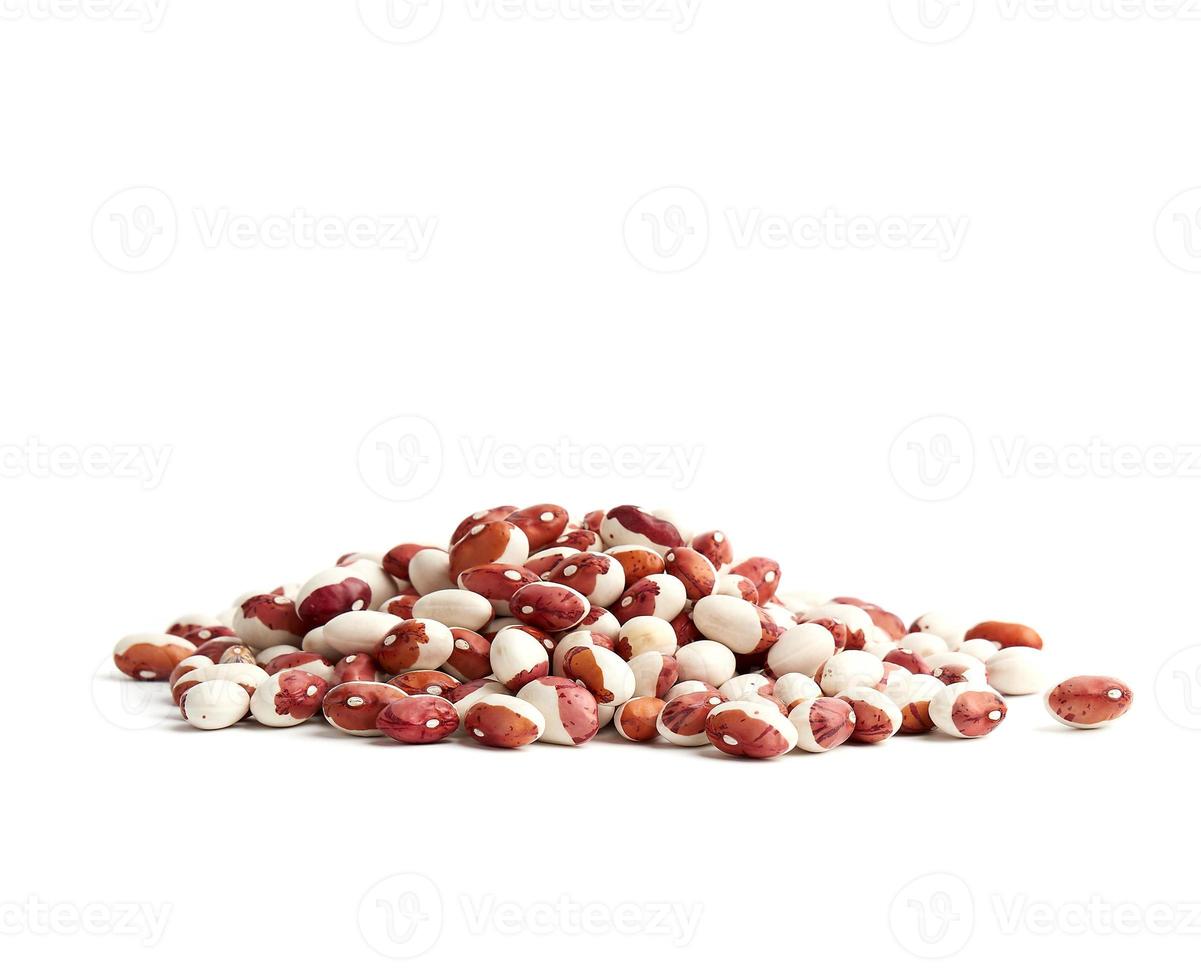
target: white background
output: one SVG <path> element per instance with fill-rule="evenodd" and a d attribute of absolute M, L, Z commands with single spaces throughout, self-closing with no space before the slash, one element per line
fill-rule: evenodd
<path fill-rule="evenodd" d="M 1195 121 L 1198 5 L 1112 0 L 1068 4 L 867 2 L 506 5 L 450 0 L 386 18 L 383 3 L 169 2 L 165 9 L 4 0 L 0 31 L 5 377 L 0 393 L 9 700 L 4 716 L 3 959 L 11 967 L 200 976 L 248 967 L 329 974 L 392 968 L 378 948 L 428 968 L 590 976 L 759 970 L 1009 977 L 1017 970 L 1113 977 L 1171 968 L 1198 944 L 1194 787 L 1198 689 L 1196 347 L 1201 140 Z M 1104 732 L 1059 730 L 1034 699 L 1015 700 L 1005 726 L 983 742 L 913 739 L 761 764 L 604 738 L 576 752 L 547 746 L 504 755 L 457 743 L 418 750 L 337 736 L 322 725 L 199 733 L 172 719 L 162 687 L 118 684 L 107 653 L 117 638 L 318 571 L 346 551 L 443 538 L 472 509 L 543 501 L 582 511 L 626 502 L 675 508 L 694 529 L 725 528 L 740 554 L 777 557 L 788 588 L 859 594 L 911 618 L 927 610 L 1032 623 L 1045 635 L 1052 674 L 1114 673 L 1136 689 L 1132 714 Z M 407 945 L 384 931 L 378 897 L 426 915 Z M 127 902 L 168 917 L 156 938 L 117 926 Z M 87 934 L 70 923 L 83 913 L 116 918 Z"/>

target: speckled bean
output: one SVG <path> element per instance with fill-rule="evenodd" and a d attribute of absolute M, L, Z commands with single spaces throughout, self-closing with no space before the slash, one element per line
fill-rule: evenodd
<path fill-rule="evenodd" d="M 999 695 L 992 691 L 981 690 L 966 683 L 956 683 L 946 687 L 929 701 L 929 715 L 937 729 L 946 734 L 962 738 L 977 738 L 990 733 L 1004 720 L 1007 710 L 1005 703 Z"/>
<path fill-rule="evenodd" d="M 514 696 L 498 694 L 487 694 L 478 700 L 466 713 L 464 725 L 469 736 L 478 743 L 491 747 L 504 748 L 518 748 L 529 744 L 541 737 L 545 728 L 545 719 L 535 706 Z"/>
<path fill-rule="evenodd" d="M 788 716 L 797 733 L 797 744 L 804 752 L 815 753 L 825 752 L 846 742 L 854 732 L 857 720 L 852 703 L 842 698 L 819 697 L 802 700 L 791 709 Z"/>
<path fill-rule="evenodd" d="M 569 586 L 546 582 L 539 582 L 525 585 L 515 591 L 510 601 L 513 616 L 526 624 L 545 631 L 554 632 L 573 629 L 585 618 L 591 607 L 589 601 L 579 592 Z"/>
<path fill-rule="evenodd" d="M 634 698 L 647 697 L 662 698 L 678 681 L 679 670 L 677 659 L 672 655 L 651 651 L 631 658 L 628 662 L 629 667 L 635 678 Z"/>
<path fill-rule="evenodd" d="M 321 709 L 323 699 L 329 688 L 324 680 L 309 672 L 297 668 L 278 672 L 256 687 L 249 703 L 249 710 L 257 722 L 269 727 L 293 727 L 309 719 Z"/>
<path fill-rule="evenodd" d="M 674 524 L 636 506 L 624 505 L 609 510 L 601 523 L 600 533 L 606 548 L 630 544 L 641 545 L 652 549 L 662 555 L 672 548 L 683 546 L 685 542 Z"/>
<path fill-rule="evenodd" d="M 373 649 L 372 654 L 382 670 L 389 674 L 396 674 L 415 669 L 438 669 L 446 663 L 453 651 L 453 635 L 448 627 L 432 619 L 416 618 L 402 621 L 390 629 Z"/>
<path fill-rule="evenodd" d="M 684 694 L 667 701 L 656 720 L 657 731 L 665 740 L 679 746 L 694 747 L 705 745 L 708 741 L 705 725 L 709 712 L 727 700 L 715 691 L 700 691 L 694 693 Z"/>
<path fill-rule="evenodd" d="M 600 704 L 617 706 L 634 696 L 636 683 L 634 674 L 628 664 L 618 655 L 612 651 L 589 645 L 582 645 L 569 650 L 564 659 L 564 673 L 566 677 L 583 685 Z"/>
<path fill-rule="evenodd" d="M 326 720 L 334 727 L 348 735 L 372 737 L 383 735 L 377 724 L 378 715 L 388 704 L 409 696 L 396 687 L 385 683 L 357 681 L 341 684 L 331 688 L 323 698 L 322 709 Z"/>
<path fill-rule="evenodd" d="M 540 736 L 542 741 L 569 746 L 580 745 L 592 739 L 599 731 L 599 717 L 597 701 L 590 692 L 580 685 L 562 677 L 542 677 L 528 683 L 521 688 L 517 696 L 537 708 L 544 719 L 544 728 Z"/>
<path fill-rule="evenodd" d="M 890 738 L 901 728 L 901 711 L 887 695 L 873 688 L 863 687 L 851 687 L 841 692 L 838 696 L 852 706 L 855 716 L 855 726 L 851 739 L 863 743 L 878 743 Z"/>
<path fill-rule="evenodd" d="M 490 655 L 492 674 L 512 692 L 516 692 L 531 681 L 548 675 L 550 668 L 548 651 L 536 637 L 521 629 L 512 628 L 501 631 L 492 641 Z"/>
<path fill-rule="evenodd" d="M 460 719 L 454 705 L 442 697 L 424 694 L 419 694 L 388 703 L 376 717 L 376 726 L 383 735 L 402 744 L 427 744 L 444 740 L 459 729 Z"/>
<path fill-rule="evenodd" d="M 1044 699 L 1045 705 L 1052 716 L 1062 724 L 1072 728 L 1089 729 L 1102 727 L 1115 721 L 1127 712 L 1133 701 L 1133 694 L 1130 687 L 1118 679 L 1108 676 L 1075 676 L 1060 683 L 1048 691 Z"/>
<path fill-rule="evenodd" d="M 445 672 L 437 670 L 416 670 L 406 672 L 391 678 L 386 682 L 410 695 L 429 695 L 450 698 L 451 693 L 460 686 L 460 682 Z"/>
<path fill-rule="evenodd" d="M 181 661 L 197 653 L 197 647 L 181 637 L 169 634 L 142 633 L 125 636 L 115 646 L 113 652 L 114 663 L 122 673 L 137 680 L 150 681 L 166 680 L 170 677 L 173 670 Z"/>
<path fill-rule="evenodd" d="M 734 756 L 758 759 L 776 758 L 792 750 L 797 745 L 797 731 L 791 722 L 774 707 L 749 700 L 734 700 L 715 706 L 706 717 L 705 730 L 709 742 L 723 752 Z"/>

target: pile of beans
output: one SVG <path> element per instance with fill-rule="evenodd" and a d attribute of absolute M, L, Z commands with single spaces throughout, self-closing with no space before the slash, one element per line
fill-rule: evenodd
<path fill-rule="evenodd" d="M 965 630 L 950 617 L 929 612 L 910 623 L 863 599 L 781 591 L 781 565 L 766 556 L 737 560 L 728 536 L 717 530 L 687 535 L 670 515 L 627 505 L 589 513 L 575 522 L 561 506 L 545 504 L 519 509 L 506 505 L 471 514 L 453 530 L 447 548 L 405 542 L 384 553 L 348 553 L 301 585 L 240 596 L 224 614 L 181 616 L 162 634 L 132 634 L 116 644 L 117 668 L 135 680 L 166 681 L 184 719 L 198 729 L 225 729 L 249 717 L 269 727 L 295 727 L 319 713 L 340 732 L 417 744 L 441 741 L 461 731 L 480 745 L 513 749 L 537 741 L 573 746 L 586 743 L 608 724 L 629 741 L 663 740 L 679 746 L 712 746 L 733 756 L 770 759 L 793 750 L 821 753 L 847 742 L 878 743 L 902 733 L 977 738 L 993 732 L 1007 717 L 1006 697 L 1044 692 L 1048 660 L 1040 634 L 1026 625 L 988 620 Z M 1125 713 L 1133 700 L 1129 686 L 1111 677 L 1079 676 L 1046 689 L 1045 705 L 1056 720 L 1075 728 L 1103 727 Z"/>

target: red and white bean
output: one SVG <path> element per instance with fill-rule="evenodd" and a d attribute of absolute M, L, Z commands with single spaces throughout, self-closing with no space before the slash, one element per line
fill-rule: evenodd
<path fill-rule="evenodd" d="M 1062 724 L 1072 728 L 1087 729 L 1103 727 L 1123 716 L 1129 709 L 1133 701 L 1133 693 L 1127 685 L 1116 678 L 1105 676 L 1076 676 L 1063 681 L 1048 691 L 1044 699 L 1045 705 L 1052 716 Z"/>
<path fill-rule="evenodd" d="M 533 704 L 510 695 L 496 694 L 486 694 L 474 703 L 465 715 L 464 726 L 469 736 L 474 740 L 486 746 L 500 748 L 517 748 L 530 744 L 541 737 L 545 729 L 545 720 L 541 712 Z"/>
<path fill-rule="evenodd" d="M 520 689 L 517 696 L 537 708 L 544 719 L 544 728 L 540 737 L 542 741 L 571 746 L 583 744 L 596 736 L 600 726 L 597 700 L 582 686 L 562 677 L 542 677 L 529 682 Z"/>
<path fill-rule="evenodd" d="M 378 716 L 388 704 L 409 697 L 403 691 L 389 684 L 377 682 L 348 682 L 329 689 L 322 702 L 322 710 L 327 721 L 334 727 L 347 734 L 358 736 L 375 737 L 383 734 L 377 724 Z"/>
<path fill-rule="evenodd" d="M 791 709 L 788 716 L 797 733 L 797 744 L 803 751 L 811 753 L 822 753 L 843 744 L 854 734 L 857 718 L 852 703 L 844 698 L 817 697 L 802 700 Z"/>
<path fill-rule="evenodd" d="M 705 727 L 707 737 L 711 744 L 726 754 L 758 759 L 776 758 L 792 750 L 797 744 L 798 734 L 796 728 L 776 707 L 751 700 L 733 700 L 714 706 L 707 716 Z"/>

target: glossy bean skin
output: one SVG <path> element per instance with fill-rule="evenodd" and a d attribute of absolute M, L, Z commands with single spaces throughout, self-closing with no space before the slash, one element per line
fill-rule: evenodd
<path fill-rule="evenodd" d="M 777 708 L 746 700 L 734 700 L 715 706 L 706 719 L 706 735 L 712 745 L 728 755 L 756 759 L 772 759 L 791 751 L 797 745 L 797 733 L 795 727 Z"/>
<path fill-rule="evenodd" d="M 404 692 L 393 686 L 377 682 L 348 682 L 329 689 L 323 700 L 322 709 L 326 719 L 331 725 L 346 734 L 369 737 L 383 735 L 377 725 L 378 716 L 389 703 L 408 697 Z"/>
<path fill-rule="evenodd" d="M 1123 716 L 1133 704 L 1133 693 L 1130 687 L 1118 679 L 1108 676 L 1076 676 L 1062 682 L 1051 689 L 1045 696 L 1045 704 L 1052 717 L 1068 727 L 1087 729 L 1103 727 Z"/>
<path fill-rule="evenodd" d="M 198 653 L 196 646 L 183 638 L 169 634 L 134 634 L 124 638 L 115 645 L 113 656 L 114 662 L 120 671 L 135 680 L 148 681 L 167 680 L 177 665 L 185 659 Z"/>
<path fill-rule="evenodd" d="M 666 703 L 658 697 L 643 696 L 634 698 L 617 707 L 613 720 L 614 727 L 622 737 L 629 741 L 641 742 L 654 740 L 659 737 L 656 721 Z"/>
<path fill-rule="evenodd" d="M 1022 624 L 994 621 L 987 621 L 978 624 L 967 631 L 964 640 L 985 639 L 995 643 L 1000 647 L 1028 647 L 1036 649 L 1043 649 L 1043 641 L 1040 635 L 1032 628 Z"/>
<path fill-rule="evenodd" d="M 377 717 L 376 724 L 384 736 L 404 744 L 428 744 L 446 739 L 459 729 L 460 720 L 453 704 L 444 698 L 426 694 L 420 694 L 387 704 Z"/>
<path fill-rule="evenodd" d="M 469 736 L 480 744 L 495 748 L 518 748 L 531 744 L 541 736 L 545 728 L 545 721 L 536 707 L 513 696 L 498 694 L 489 694 L 482 697 L 467 711 L 464 721 L 464 726 Z"/>

